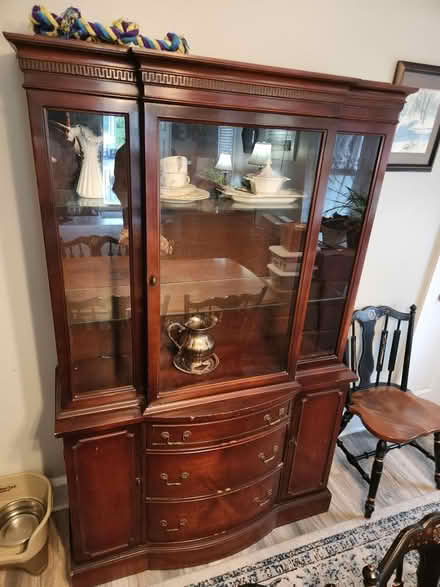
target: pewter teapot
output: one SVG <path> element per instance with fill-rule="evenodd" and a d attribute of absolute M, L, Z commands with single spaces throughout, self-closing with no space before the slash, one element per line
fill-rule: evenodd
<path fill-rule="evenodd" d="M 174 357 L 173 363 L 176 368 L 186 373 L 199 375 L 208 373 L 212 371 L 218 366 L 219 362 L 218 356 L 214 354 L 215 340 L 208 331 L 214 327 L 218 321 L 217 315 L 209 314 L 195 314 L 188 318 L 184 324 L 177 322 L 170 323 L 167 328 L 168 336 L 178 349 L 178 353 Z M 178 339 L 173 335 L 173 331 L 178 331 Z"/>

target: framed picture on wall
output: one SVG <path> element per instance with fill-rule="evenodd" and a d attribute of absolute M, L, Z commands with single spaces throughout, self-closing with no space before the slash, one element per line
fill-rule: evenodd
<path fill-rule="evenodd" d="M 404 61 L 398 61 L 393 82 L 395 84 L 420 88 L 417 92 L 408 96 L 406 103 L 400 115 L 399 123 L 397 127 L 387 168 L 388 171 L 432 171 L 440 136 L 440 67 Z"/>

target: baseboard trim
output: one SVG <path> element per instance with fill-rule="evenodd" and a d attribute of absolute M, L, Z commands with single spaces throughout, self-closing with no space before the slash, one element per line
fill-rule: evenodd
<path fill-rule="evenodd" d="M 424 389 L 413 391 L 411 392 L 415 395 L 418 396 L 420 396 L 432 393 L 433 390 L 430 388 L 424 388 Z M 429 398 L 424 398 L 427 399 Z"/>
<path fill-rule="evenodd" d="M 66 475 L 49 478 L 53 489 L 53 511 L 59 511 L 64 509 L 68 509 L 69 505 L 68 501 L 67 480 Z"/>

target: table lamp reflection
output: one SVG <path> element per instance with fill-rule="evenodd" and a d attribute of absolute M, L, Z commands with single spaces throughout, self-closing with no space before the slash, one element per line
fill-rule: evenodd
<path fill-rule="evenodd" d="M 260 142 L 256 142 L 251 156 L 247 162 L 251 165 L 256 165 L 261 170 L 267 163 L 271 161 L 271 150 L 272 146 L 270 143 Z"/>
<path fill-rule="evenodd" d="M 227 186 L 228 173 L 232 171 L 232 158 L 230 154 L 226 153 L 220 153 L 219 157 L 215 166 L 216 170 L 223 171 L 223 184 Z"/>

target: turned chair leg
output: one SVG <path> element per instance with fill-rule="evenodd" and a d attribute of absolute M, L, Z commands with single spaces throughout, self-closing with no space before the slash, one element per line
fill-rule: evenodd
<path fill-rule="evenodd" d="M 386 452 L 387 445 L 385 441 L 379 439 L 376 449 L 376 454 L 372 469 L 371 478 L 368 497 L 365 504 L 365 517 L 370 518 L 375 508 L 375 500 L 383 469 L 383 462 Z"/>
<path fill-rule="evenodd" d="M 437 489 L 440 489 L 440 432 L 435 432 L 434 435 L 434 446 L 435 468 L 435 481 Z"/>
<path fill-rule="evenodd" d="M 353 417 L 355 415 L 346 409 L 343 415 L 341 420 L 341 424 L 339 432 L 340 435 L 344 430 L 351 420 Z"/>

